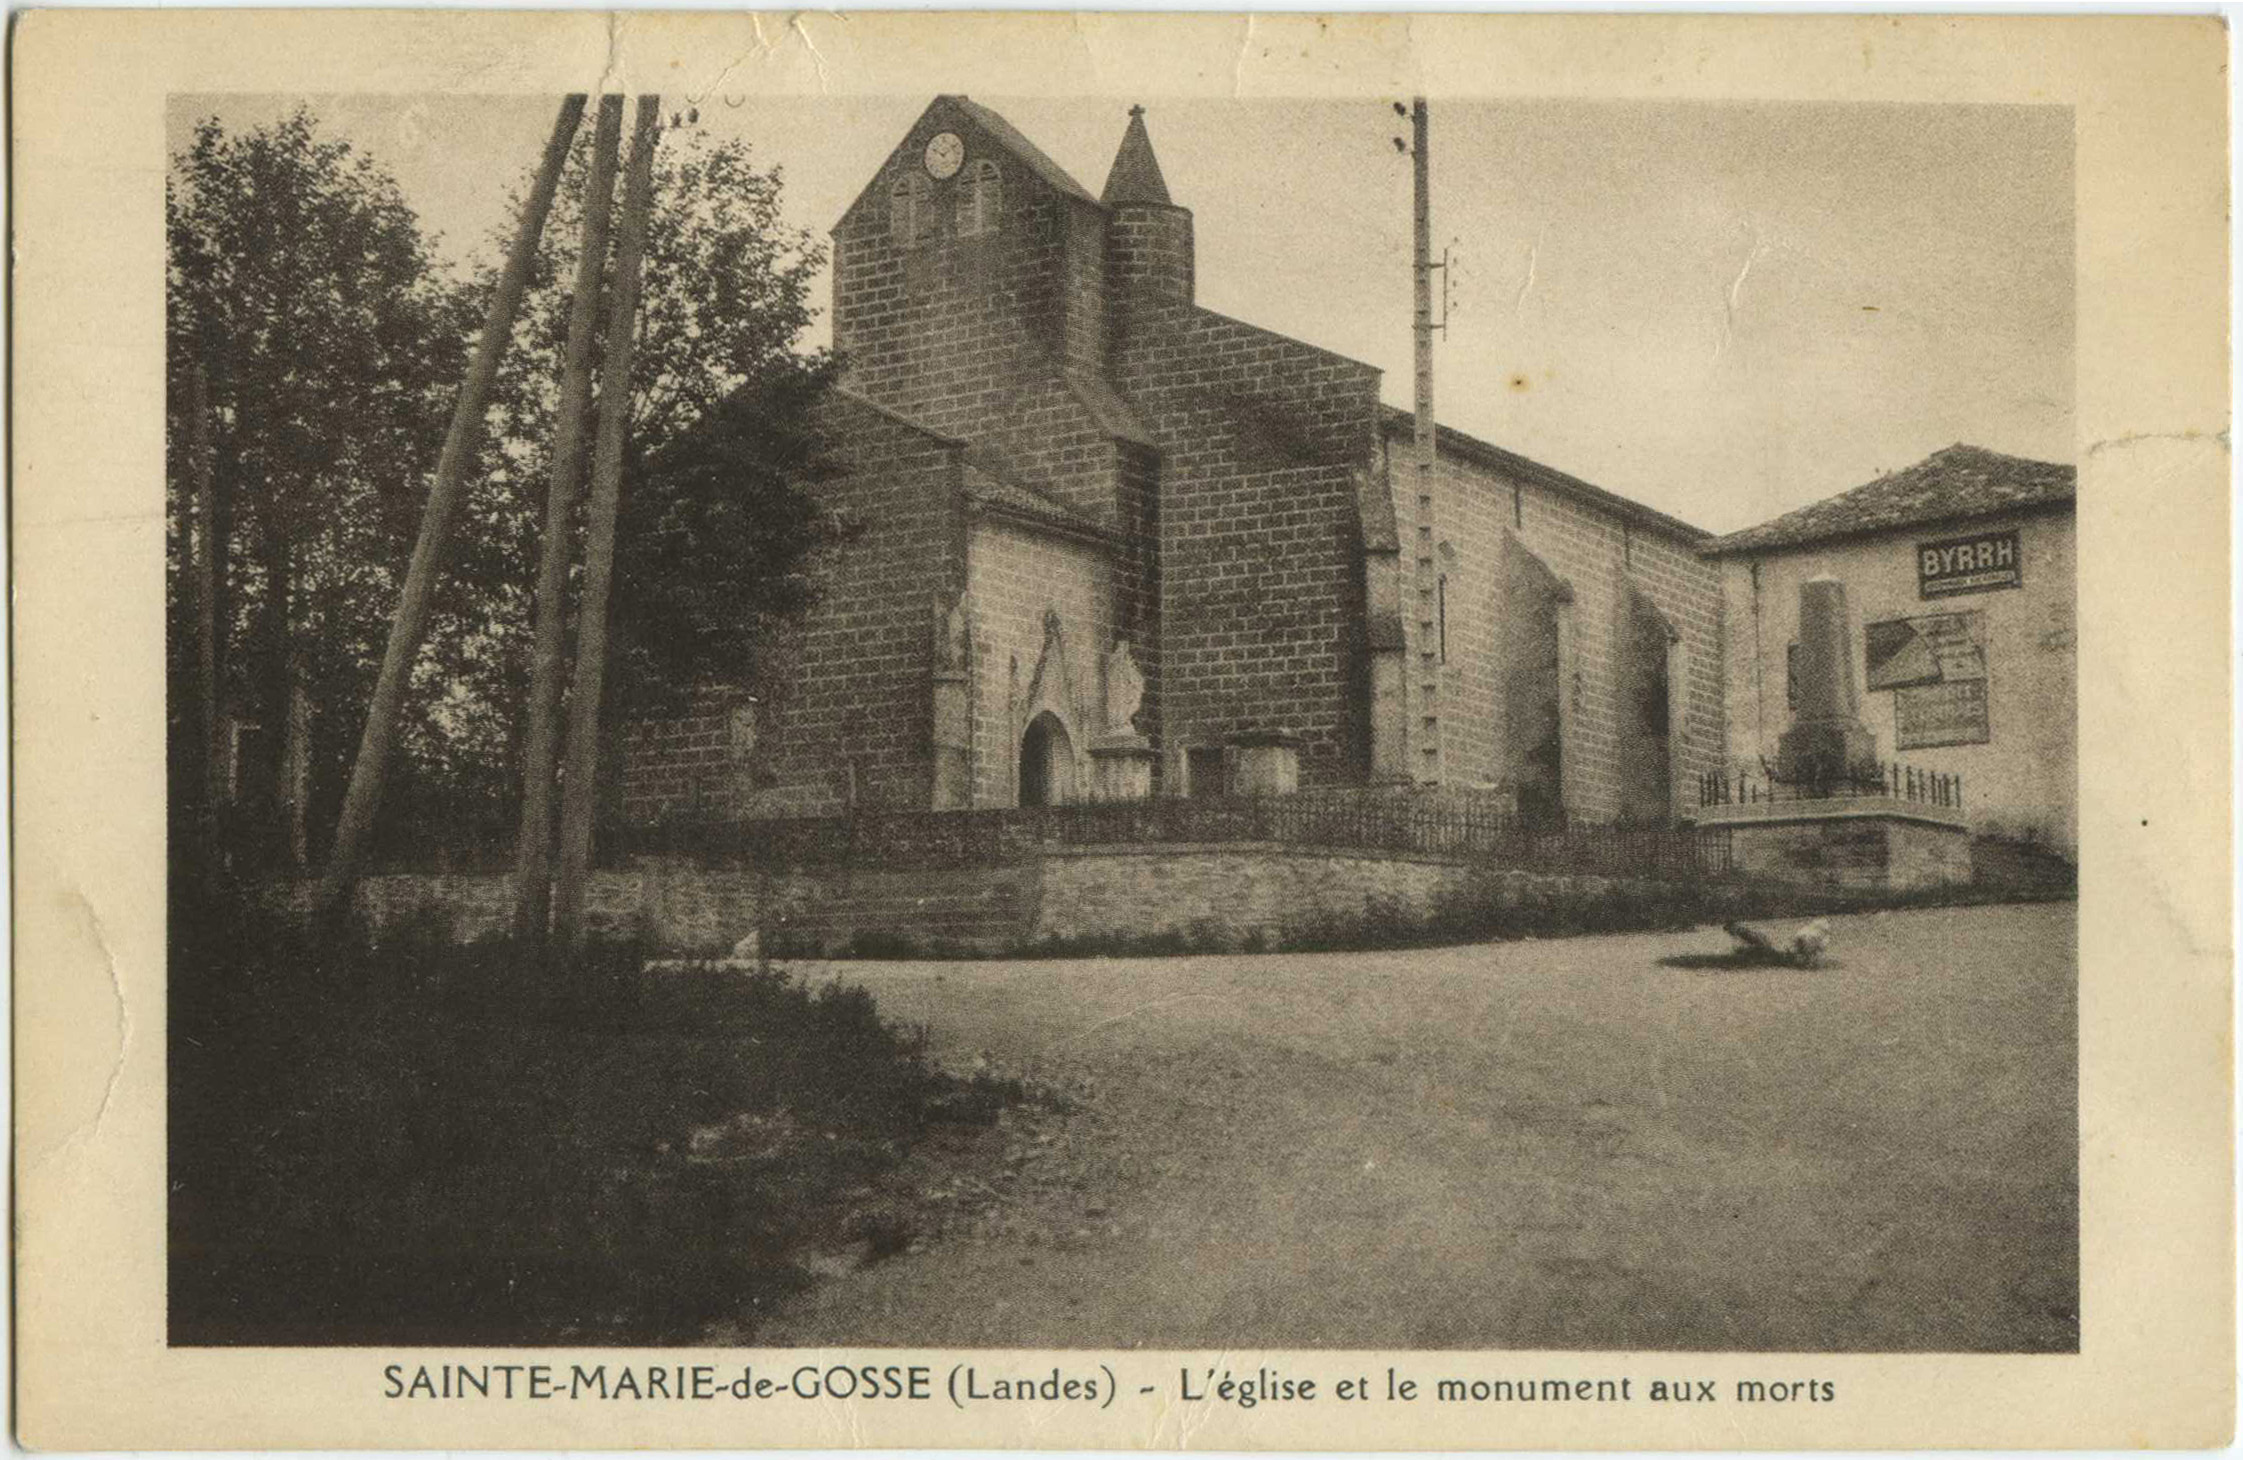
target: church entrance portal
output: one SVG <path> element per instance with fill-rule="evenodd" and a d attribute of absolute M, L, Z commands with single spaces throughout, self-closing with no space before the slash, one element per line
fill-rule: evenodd
<path fill-rule="evenodd" d="M 1074 799 L 1075 762 L 1071 740 L 1064 726 L 1053 713 L 1046 711 L 1037 715 L 1028 726 L 1021 743 L 1019 805 L 1038 806 L 1061 804 Z"/>

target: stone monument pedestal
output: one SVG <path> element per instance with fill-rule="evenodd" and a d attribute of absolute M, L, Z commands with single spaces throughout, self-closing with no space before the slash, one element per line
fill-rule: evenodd
<path fill-rule="evenodd" d="M 1859 693 L 1854 671 L 1853 624 L 1844 583 L 1834 577 L 1820 576 L 1801 583 L 1795 722 L 1779 736 L 1776 774 L 1779 781 L 1805 788 L 1830 788 L 1855 778 L 1863 768 L 1875 768 L 1880 760 L 1874 735 L 1859 720 Z"/>
<path fill-rule="evenodd" d="M 1695 823 L 1702 829 L 1726 829 L 1732 869 L 1754 877 L 1828 890 L 1867 891 L 1909 890 L 1970 880 L 1973 874 L 1969 825 L 1961 810 L 1875 793 L 1879 759 L 1875 736 L 1859 719 L 1859 692 L 1855 676 L 1853 624 L 1843 582 L 1828 576 L 1810 579 L 1801 585 L 1796 717 L 1777 742 L 1776 795 L 1768 800 L 1701 808 Z"/>
<path fill-rule="evenodd" d="M 1282 732 L 1250 732 L 1233 738 L 1234 759 L 1233 787 L 1240 794 L 1250 796 L 1288 794 L 1298 790 L 1298 759 L 1300 742 L 1298 737 Z"/>
<path fill-rule="evenodd" d="M 1110 737 L 1092 745 L 1089 752 L 1093 769 L 1093 795 L 1099 801 L 1148 800 L 1152 795 L 1153 769 L 1158 754 L 1143 736 L 1130 735 L 1126 737 Z"/>

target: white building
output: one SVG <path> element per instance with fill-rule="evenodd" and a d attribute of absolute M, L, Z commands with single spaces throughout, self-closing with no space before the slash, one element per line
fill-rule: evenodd
<path fill-rule="evenodd" d="M 1825 573 L 1845 582 L 1853 614 L 1862 715 L 1886 760 L 1963 778 L 1965 808 L 1979 833 L 2042 840 L 2076 856 L 2075 469 L 1956 444 L 1908 468 L 1709 544 L 1704 554 L 1720 565 L 1724 611 L 1726 747 L 1732 768 L 1752 775 L 1775 763 L 1777 739 L 1789 722 L 1800 583 Z"/>

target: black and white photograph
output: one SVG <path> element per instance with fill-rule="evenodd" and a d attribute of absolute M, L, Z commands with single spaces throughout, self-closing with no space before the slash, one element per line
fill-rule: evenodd
<path fill-rule="evenodd" d="M 770 101 L 684 97 L 175 97 L 169 194 L 171 1334 L 175 1344 L 535 1343 L 2062 1352 L 2077 1348 L 2071 114 L 2063 107 L 1429 102 Z"/>
<path fill-rule="evenodd" d="M 2225 152 L 2214 25 L 1880 20 L 1255 17 L 1220 67 L 1195 60 L 1224 17 L 767 17 L 708 16 L 320 16 L 146 17 L 148 49 L 113 17 L 17 49 L 56 57 L 18 114 L 17 754 L 18 936 L 56 972 L 18 980 L 22 1285 L 41 1444 L 1212 1447 L 1765 1446 L 2201 1442 L 2234 1414 L 2207 1323 L 2232 1331 L 2232 1248 L 2205 1234 L 2233 1160 L 2227 1109 L 2227 833 L 2225 419 L 2220 205 L 2173 202 Z M 100 64 L 144 115 L 129 149 L 77 126 Z M 2161 1426 L 2141 1429 L 2139 1375 L 2177 1363 Z M 134 1428 L 92 1422 L 100 1385 L 137 1383 Z"/>

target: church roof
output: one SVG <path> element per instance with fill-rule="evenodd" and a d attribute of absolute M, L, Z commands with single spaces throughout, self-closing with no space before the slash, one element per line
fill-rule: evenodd
<path fill-rule="evenodd" d="M 1133 406 L 1109 383 L 1095 372 L 1071 367 L 1063 368 L 1062 375 L 1071 394 L 1107 435 L 1139 446 L 1156 447 L 1157 443 Z"/>
<path fill-rule="evenodd" d="M 1017 519 L 1022 519 L 1075 536 L 1106 539 L 1112 535 L 1104 525 L 1039 490 L 999 474 L 990 463 L 968 459 L 963 470 L 963 484 L 967 497 L 978 505 Z"/>
<path fill-rule="evenodd" d="M 1437 449 L 1444 454 L 1485 465 L 1617 517 L 1669 533 L 1696 545 L 1711 541 L 1713 534 L 1662 512 L 1448 426 L 1437 427 Z M 1413 413 L 1391 406 L 1381 406 L 1384 425 L 1390 435 L 1408 434 L 1414 422 Z"/>
<path fill-rule="evenodd" d="M 942 113 L 946 120 L 973 127 L 1060 194 L 1084 202 L 1097 204 L 1098 200 L 1001 115 L 961 94 L 938 94 L 905 133 L 907 139 L 931 116 Z M 877 190 L 885 165 L 873 174 L 842 214 L 836 228 L 854 214 Z"/>
<path fill-rule="evenodd" d="M 849 406 L 866 410 L 919 433 L 944 446 L 956 448 L 966 444 L 963 439 L 934 429 L 847 386 L 835 385 L 830 392 L 832 399 Z"/>
<path fill-rule="evenodd" d="M 934 105 L 947 104 L 964 115 L 1047 183 L 1059 191 L 1085 201 L 1098 201 L 1060 166 L 1001 115 L 961 94 L 946 94 L 937 97 Z"/>
<path fill-rule="evenodd" d="M 1758 525 L 1717 539 L 1705 549 L 1709 556 L 1807 544 L 1929 523 L 2071 504 L 2076 494 L 2076 467 L 2005 455 L 1959 442 L 1906 468 Z"/>
<path fill-rule="evenodd" d="M 1149 203 L 1169 206 L 1172 202 L 1150 141 L 1144 121 L 1144 107 L 1133 105 L 1130 109 L 1130 120 L 1108 176 L 1101 201 L 1108 205 Z"/>

